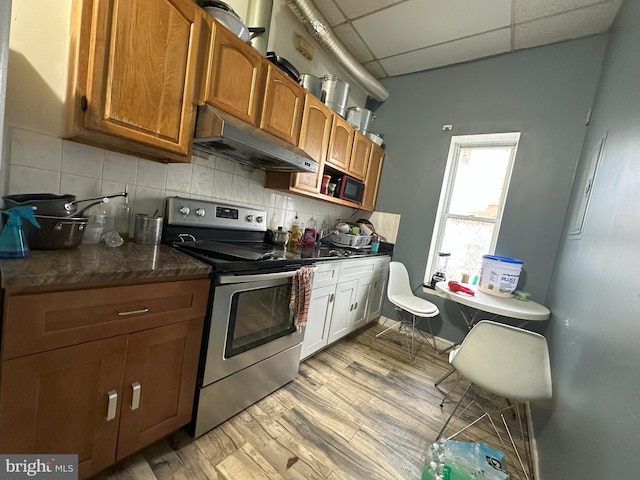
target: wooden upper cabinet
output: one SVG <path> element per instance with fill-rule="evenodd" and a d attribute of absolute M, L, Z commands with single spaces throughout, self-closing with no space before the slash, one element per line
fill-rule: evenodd
<path fill-rule="evenodd" d="M 203 12 L 190 0 L 82 0 L 80 17 L 75 16 L 79 22 L 79 43 L 72 54 L 80 71 L 76 72 L 77 109 L 81 112 L 75 126 L 105 135 L 96 137 L 98 144 L 119 143 L 108 139 L 115 137 L 123 140 L 121 147 L 131 150 L 132 143 L 142 145 L 139 152 L 150 155 L 158 151 L 157 159 L 166 160 L 188 161 L 195 118 L 196 100 L 194 94 L 201 67 Z M 91 136 L 85 132 L 78 133 L 81 140 L 91 143 Z M 164 157 L 160 151 L 177 155 Z"/>
<path fill-rule="evenodd" d="M 369 165 L 365 182 L 365 186 L 363 200 L 361 206 L 362 210 L 374 211 L 376 201 L 384 154 L 384 150 L 379 146 L 373 143 L 371 150 L 369 161 Z"/>
<path fill-rule="evenodd" d="M 326 159 L 333 118 L 333 112 L 318 99 L 310 93 L 306 93 L 304 112 L 302 120 L 302 126 L 298 146 L 303 150 L 318 163 L 319 167 L 317 173 L 298 173 L 293 175 L 291 187 L 313 193 L 319 193 L 321 185 L 324 164 Z"/>
<path fill-rule="evenodd" d="M 327 163 L 344 171 L 347 173 L 352 151 L 354 134 L 355 130 L 351 124 L 337 114 L 334 114 L 331 134 L 327 158 Z"/>
<path fill-rule="evenodd" d="M 370 155 L 373 144 L 373 142 L 358 131 L 356 131 L 354 137 L 352 152 L 348 169 L 348 173 L 361 180 L 364 180 L 368 169 Z"/>
<path fill-rule="evenodd" d="M 260 124 L 260 128 L 294 145 L 298 144 L 302 116 L 303 112 L 305 91 L 301 86 L 296 83 L 274 64 L 268 62 L 263 106 Z"/>
<path fill-rule="evenodd" d="M 216 21 L 212 20 L 212 38 L 210 44 L 209 60 L 205 77 L 205 102 L 250 124 L 257 126 L 263 96 L 264 72 L 265 60 L 257 51 L 241 41 L 238 37 Z"/>

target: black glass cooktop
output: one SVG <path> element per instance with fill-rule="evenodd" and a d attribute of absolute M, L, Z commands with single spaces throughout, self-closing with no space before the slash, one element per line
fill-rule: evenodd
<path fill-rule="evenodd" d="M 352 250 L 325 246 L 297 246 L 286 248 L 265 243 L 241 243 L 221 242 L 209 240 L 197 240 L 199 241 L 173 242 L 174 247 L 214 266 L 214 271 L 244 271 L 252 269 L 258 270 L 287 267 L 292 266 L 296 268 L 320 260 L 326 260 L 334 258 L 351 258 L 364 255 L 366 253 Z"/>

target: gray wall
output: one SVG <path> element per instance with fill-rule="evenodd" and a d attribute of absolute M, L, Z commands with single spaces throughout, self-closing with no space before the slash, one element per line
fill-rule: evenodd
<path fill-rule="evenodd" d="M 0 197 L 4 194 L 5 189 L 6 165 L 6 159 L 4 143 L 4 121 L 6 97 L 7 70 L 9 51 L 9 36 L 11 12 L 11 0 L 3 0 L 0 4 Z"/>
<path fill-rule="evenodd" d="M 585 119 L 594 98 L 607 38 L 601 35 L 517 52 L 465 64 L 392 78 L 384 81 L 390 91 L 390 99 L 377 109 L 374 130 L 384 134 L 387 147 L 376 210 L 402 214 L 394 259 L 406 263 L 413 286 L 422 283 L 451 136 L 456 135 L 522 131 L 496 254 L 523 259 L 524 269 L 519 288 L 531 292 L 534 300 L 545 304 L 561 234 L 575 169 L 586 130 Z M 442 313 L 433 324 L 438 335 L 451 340 L 460 340 L 466 329 L 455 306 L 426 294 L 418 293 L 437 303 Z M 453 132 L 442 132 L 442 124 L 453 124 Z M 384 314 L 393 317 L 388 303 Z"/>
<path fill-rule="evenodd" d="M 588 154 L 608 130 L 607 139 L 595 181 L 581 239 L 563 236 L 549 297 L 549 305 L 554 315 L 546 334 L 551 348 L 554 389 L 553 404 L 546 408 L 540 405 L 534 410 L 543 480 L 638 478 L 640 469 L 640 350 L 640 260 L 639 248 L 640 230 L 640 60 L 638 56 L 640 45 L 640 1 L 626 0 L 622 6 L 611 33 L 595 104 L 583 151 Z"/>

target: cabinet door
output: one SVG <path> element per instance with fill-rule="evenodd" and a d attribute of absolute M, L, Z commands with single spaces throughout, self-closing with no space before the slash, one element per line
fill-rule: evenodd
<path fill-rule="evenodd" d="M 333 114 L 333 120 L 331 134 L 328 150 L 327 163 L 342 170 L 346 173 L 348 171 L 349 163 L 352 151 L 354 134 L 354 128 L 345 120 L 336 114 Z"/>
<path fill-rule="evenodd" d="M 371 150 L 368 169 L 365 181 L 365 185 L 363 199 L 361 206 L 363 210 L 373 211 L 375 206 L 384 154 L 384 150 L 376 144 L 373 144 Z"/>
<path fill-rule="evenodd" d="M 355 295 L 355 299 L 352 316 L 353 315 L 351 330 L 354 330 L 364 325 L 368 322 L 368 308 L 370 292 L 373 277 L 359 279 Z"/>
<path fill-rule="evenodd" d="M 126 335 L 83 344 L 5 361 L 2 365 L 2 381 L 0 389 L 0 451 L 4 453 L 78 454 L 79 477 L 84 478 L 112 464 L 115 457 L 121 401 L 122 383 L 125 366 L 127 339 Z M 111 392 L 112 415 L 108 416 Z"/>
<path fill-rule="evenodd" d="M 267 67 L 267 75 L 261 119 L 260 128 L 294 145 L 298 144 L 304 104 L 304 90 L 275 65 L 270 63 Z"/>
<path fill-rule="evenodd" d="M 312 94 L 307 93 L 306 97 L 299 142 L 298 146 L 320 165 L 317 173 L 298 173 L 293 175 L 292 183 L 292 187 L 298 189 L 314 193 L 319 193 L 321 185 L 324 164 L 326 159 L 331 131 L 333 117 L 334 113 Z"/>
<path fill-rule="evenodd" d="M 206 75 L 205 102 L 253 125 L 257 125 L 259 110 L 262 99 L 262 89 L 264 77 L 264 59 L 256 50 L 241 41 L 238 37 L 223 26 L 214 21 L 212 31 L 212 35 L 210 57 Z"/>
<path fill-rule="evenodd" d="M 134 141 L 186 156 L 190 152 L 191 139 L 195 117 L 195 84 L 200 61 L 200 38 L 203 21 L 202 12 L 191 0 L 95 0 L 94 4 L 89 49 L 84 125 L 87 129 Z"/>
<path fill-rule="evenodd" d="M 354 307 L 354 302 L 358 281 L 356 280 L 337 284 L 336 291 L 335 303 L 329 331 L 329 337 L 328 342 L 332 343 L 350 332 L 351 328 L 351 320 Z"/>
<path fill-rule="evenodd" d="M 308 316 L 302 348 L 301 360 L 306 358 L 325 346 L 328 342 L 329 328 L 334 307 L 335 294 L 336 288 L 334 284 L 326 287 L 314 288 L 312 291 L 309 305 Z"/>
<path fill-rule="evenodd" d="M 371 151 L 373 143 L 366 137 L 359 132 L 356 131 L 354 135 L 353 147 L 349 167 L 349 173 L 353 176 L 361 180 L 364 180 L 368 169 Z"/>
<path fill-rule="evenodd" d="M 117 461 L 187 424 L 191 420 L 202 331 L 202 320 L 194 320 L 149 330 L 130 335 L 123 389 L 123 398 L 117 456 Z"/>
<path fill-rule="evenodd" d="M 372 321 L 381 316 L 387 276 L 384 274 L 373 276 L 369 294 L 369 301 L 367 311 L 367 322 Z"/>

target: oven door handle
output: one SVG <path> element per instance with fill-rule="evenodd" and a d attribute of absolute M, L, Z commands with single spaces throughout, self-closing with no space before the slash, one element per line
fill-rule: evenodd
<path fill-rule="evenodd" d="M 261 281 L 270 280 L 274 280 L 295 277 L 297 270 L 292 271 L 280 272 L 275 273 L 263 274 L 241 275 L 222 275 L 218 277 L 218 282 L 220 285 L 229 284 Z"/>

